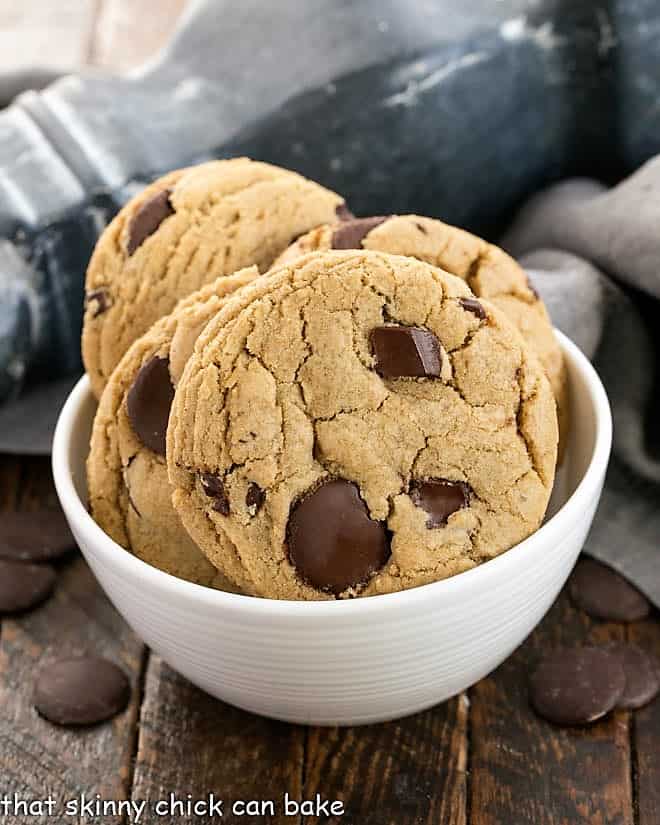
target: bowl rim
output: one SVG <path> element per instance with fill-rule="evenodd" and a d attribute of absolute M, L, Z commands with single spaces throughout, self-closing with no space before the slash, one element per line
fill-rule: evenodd
<path fill-rule="evenodd" d="M 555 514 L 534 533 L 502 554 L 478 566 L 449 578 L 394 593 L 376 595 L 360 599 L 308 601 L 279 600 L 236 594 L 209 588 L 177 578 L 144 562 L 116 543 L 93 520 L 75 488 L 70 460 L 71 444 L 76 437 L 74 429 L 81 408 L 91 394 L 89 379 L 85 375 L 75 384 L 60 413 L 53 440 L 52 465 L 55 486 L 64 513 L 85 542 L 93 546 L 97 556 L 120 575 L 142 580 L 146 586 L 160 590 L 164 597 L 195 599 L 199 604 L 252 615 L 290 617 L 302 614 L 311 619 L 326 615 L 364 617 L 385 610 L 409 608 L 429 600 L 436 601 L 447 595 L 472 587 L 478 580 L 501 579 L 518 565 L 520 557 L 527 554 L 536 547 L 544 547 L 570 532 L 580 520 L 594 494 L 598 491 L 608 463 L 612 439 L 612 418 L 607 394 L 595 369 L 585 355 L 567 336 L 555 329 L 564 357 L 576 368 L 584 380 L 595 418 L 594 448 L 586 471 L 572 494 Z"/>

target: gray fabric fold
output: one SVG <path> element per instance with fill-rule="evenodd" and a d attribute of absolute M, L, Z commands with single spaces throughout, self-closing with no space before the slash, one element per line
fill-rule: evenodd
<path fill-rule="evenodd" d="M 656 159 L 611 191 L 592 180 L 569 180 L 535 196 L 521 210 L 503 241 L 507 248 L 519 257 L 546 303 L 556 326 L 568 335 L 592 359 L 608 392 L 614 421 L 613 454 L 601 503 L 584 550 L 620 571 L 660 606 L 660 457 L 650 448 L 649 432 L 656 394 L 657 348 L 645 318 L 660 319 L 660 305 L 653 299 L 660 291 L 660 165 Z M 618 284 L 626 284 L 636 289 L 634 301 Z M 642 315 L 637 306 L 641 298 L 645 311 Z"/>

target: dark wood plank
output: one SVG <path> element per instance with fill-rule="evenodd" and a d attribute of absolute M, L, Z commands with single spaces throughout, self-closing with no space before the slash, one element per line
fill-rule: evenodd
<path fill-rule="evenodd" d="M 309 729 L 303 799 L 314 799 L 316 793 L 329 800 L 341 800 L 346 811 L 342 816 L 304 817 L 303 823 L 339 823 L 345 825 L 463 825 L 466 821 L 466 780 L 468 701 L 464 695 L 425 712 L 396 722 L 355 728 Z"/>
<path fill-rule="evenodd" d="M 131 763 L 135 745 L 135 728 L 140 696 L 139 687 L 143 648 L 101 592 L 84 560 L 77 554 L 60 566 L 57 588 L 53 598 L 31 614 L 3 621 L 0 642 L 0 774 L 4 791 L 28 800 L 39 800 L 51 792 L 62 806 L 68 799 L 79 799 L 80 794 L 118 800 L 129 798 L 132 773 Z M 110 723 L 82 730 L 68 730 L 56 727 L 38 716 L 31 702 L 34 675 L 51 657 L 89 651 L 99 653 L 120 664 L 132 678 L 133 694 L 129 709 Z M 48 461 L 32 460 L 26 463 L 18 499 L 21 507 L 51 506 L 55 503 Z M 6 820 L 16 825 L 55 820 L 29 816 L 11 816 Z M 99 817 L 81 815 L 66 820 L 81 823 L 101 821 Z M 111 825 L 125 821 L 123 816 L 105 816 L 102 821 Z M 6 482 L 9 471 L 4 464 L 0 476 Z"/>
<path fill-rule="evenodd" d="M 617 712 L 605 720 L 586 728 L 559 729 L 536 717 L 527 702 L 527 675 L 544 652 L 553 646 L 581 644 L 586 641 L 599 642 L 625 638 L 623 625 L 597 624 L 572 606 L 564 593 L 529 640 L 491 676 L 471 690 L 470 825 L 567 825 L 577 823 L 600 825 L 633 825 L 629 715 L 625 712 Z"/>
<path fill-rule="evenodd" d="M 141 716 L 133 795 L 134 800 L 148 800 L 147 812 L 141 821 L 147 825 L 160 825 L 164 822 L 184 821 L 182 817 L 160 818 L 153 807 L 173 792 L 185 800 L 188 793 L 193 800 L 207 800 L 210 793 L 225 801 L 223 823 L 263 822 L 273 825 L 295 821 L 282 815 L 281 799 L 286 790 L 295 798 L 301 797 L 304 729 L 268 720 L 237 710 L 205 694 L 176 674 L 156 656 L 152 655 L 148 668 Z M 259 817 L 234 816 L 230 806 L 237 800 L 276 801 L 276 814 Z M 219 822 L 218 818 L 200 815 L 193 818 L 196 825 Z"/>
<path fill-rule="evenodd" d="M 15 508 L 18 496 L 21 471 L 21 462 L 17 457 L 0 454 L 0 513 L 4 510 L 9 510 Z"/>
<path fill-rule="evenodd" d="M 633 769 L 637 815 L 636 825 L 657 825 L 660 821 L 660 697 L 653 702 L 634 713 L 632 723 Z M 651 619 L 628 626 L 628 638 L 655 655 L 660 661 L 660 622 L 656 612 Z"/>

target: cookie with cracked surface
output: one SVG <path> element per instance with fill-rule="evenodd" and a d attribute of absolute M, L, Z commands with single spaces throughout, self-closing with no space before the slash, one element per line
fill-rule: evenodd
<path fill-rule="evenodd" d="M 294 599 L 346 598 L 395 591 L 454 575 L 499 554 L 532 533 L 541 523 L 553 484 L 558 426 L 553 396 L 542 367 L 507 317 L 490 303 L 476 299 L 464 281 L 417 259 L 367 251 L 306 255 L 238 292 L 205 328 L 177 386 L 168 429 L 167 456 L 175 508 L 192 537 L 218 568 L 240 570 L 242 588 L 257 596 Z"/>
<path fill-rule="evenodd" d="M 562 354 L 545 306 L 524 271 L 517 262 L 501 249 L 465 231 L 437 220 L 415 215 L 359 218 L 316 228 L 296 240 L 275 262 L 274 267 L 286 264 L 302 254 L 333 249 L 367 249 L 415 257 L 439 267 L 465 280 L 477 297 L 486 299 L 503 311 L 515 325 L 541 361 L 549 378 L 557 403 L 562 447 L 568 430 L 567 378 Z"/>
<path fill-rule="evenodd" d="M 172 313 L 159 321 L 129 349 L 114 372 L 102 395 L 94 423 L 87 466 L 90 504 L 93 517 L 111 538 L 145 562 L 178 577 L 200 584 L 225 589 L 234 589 L 190 539 L 172 506 L 165 456 L 165 435 L 174 390 L 199 333 L 232 293 L 254 280 L 259 274 L 255 266 L 230 276 L 222 277 L 180 302 Z"/>
<path fill-rule="evenodd" d="M 82 337 L 83 360 L 98 399 L 113 370 L 130 345 L 159 319 L 172 311 L 179 300 L 218 278 L 254 264 L 263 272 L 293 239 L 316 225 L 342 217 L 343 198 L 293 172 L 244 158 L 211 162 L 172 172 L 149 186 L 122 209 L 100 237 L 88 268 L 86 283 L 86 307 Z"/>

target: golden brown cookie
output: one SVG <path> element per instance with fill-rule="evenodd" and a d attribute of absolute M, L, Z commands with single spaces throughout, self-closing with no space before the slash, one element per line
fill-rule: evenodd
<path fill-rule="evenodd" d="M 87 467 L 90 504 L 93 517 L 111 538 L 147 563 L 178 577 L 204 585 L 227 589 L 232 587 L 200 551 L 185 531 L 172 505 L 165 458 L 165 436 L 170 406 L 176 385 L 199 334 L 205 325 L 221 308 L 230 294 L 253 281 L 259 274 L 255 266 L 230 276 L 222 277 L 180 302 L 172 313 L 159 321 L 131 346 L 115 370 L 102 395 L 93 428 Z"/>
<path fill-rule="evenodd" d="M 301 254 L 332 249 L 368 249 L 414 257 L 439 267 L 465 280 L 477 297 L 486 299 L 503 311 L 516 326 L 538 357 L 546 371 L 557 402 L 561 442 L 565 441 L 568 425 L 567 379 L 563 357 L 545 306 L 520 265 L 501 249 L 465 231 L 437 220 L 414 215 L 361 218 L 319 227 L 300 237 L 276 260 L 274 268 L 292 261 Z"/>
<path fill-rule="evenodd" d="M 89 265 L 86 284 L 86 307 L 82 337 L 83 360 L 97 398 L 128 347 L 160 318 L 172 311 L 179 300 L 220 276 L 254 264 L 263 272 L 294 238 L 318 224 L 336 220 L 338 208 L 342 214 L 343 198 L 293 172 L 243 158 L 208 162 L 168 174 L 145 189 L 119 212 L 100 238 Z"/>
<path fill-rule="evenodd" d="M 464 281 L 419 260 L 368 251 L 310 254 L 256 281 L 234 296 L 202 332 L 177 388 L 168 429 L 167 456 L 175 506 L 191 536 L 217 567 L 251 594 L 273 598 L 304 599 L 363 596 L 409 588 L 462 572 L 504 551 L 533 532 L 542 521 L 553 484 L 558 428 L 553 395 L 542 367 L 506 316 L 490 303 L 476 299 Z"/>

